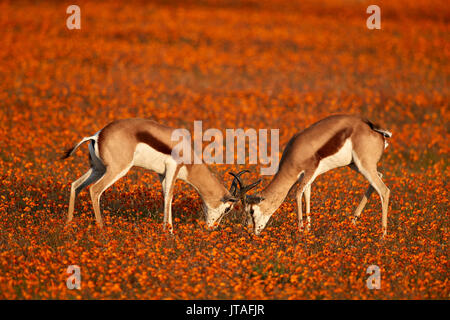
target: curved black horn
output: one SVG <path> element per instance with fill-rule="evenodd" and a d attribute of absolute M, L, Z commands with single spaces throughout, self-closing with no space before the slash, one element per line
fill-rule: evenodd
<path fill-rule="evenodd" d="M 234 177 L 234 179 L 232 185 L 236 185 L 236 180 L 239 185 L 239 188 L 242 189 L 243 185 L 243 184 L 238 174 L 236 174 L 232 172 L 227 172 Z"/>
<path fill-rule="evenodd" d="M 237 174 L 238 178 L 239 177 L 243 174 L 245 173 L 249 173 L 250 171 L 248 169 L 244 169 L 246 170 L 243 170 L 238 173 Z"/>
<path fill-rule="evenodd" d="M 242 195 L 241 196 L 248 192 L 250 190 L 257 186 L 261 181 L 263 180 L 259 179 L 253 183 L 249 185 L 244 187 L 243 190 L 241 190 Z"/>
<path fill-rule="evenodd" d="M 236 195 L 236 191 L 237 183 L 239 183 L 239 189 L 241 189 L 243 188 L 243 184 L 241 179 L 240 178 L 240 177 L 242 174 L 250 172 L 249 170 L 243 170 L 236 174 L 235 174 L 232 172 L 227 172 L 234 177 L 234 178 L 229 190 L 232 195 Z"/>
<path fill-rule="evenodd" d="M 229 190 L 230 194 L 234 196 L 236 195 L 236 191 L 237 187 L 236 179 L 233 179 L 232 183 Z"/>

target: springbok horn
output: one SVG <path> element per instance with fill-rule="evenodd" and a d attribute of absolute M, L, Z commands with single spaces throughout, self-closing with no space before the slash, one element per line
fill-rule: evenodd
<path fill-rule="evenodd" d="M 245 195 L 245 193 L 246 193 L 255 187 L 260 183 L 261 183 L 261 181 L 263 180 L 259 179 L 253 183 L 249 185 L 244 187 L 243 190 L 241 190 L 242 195 L 241 196 Z"/>
<path fill-rule="evenodd" d="M 240 176 L 245 173 L 250 172 L 249 170 L 244 170 L 240 172 L 236 174 L 235 174 L 232 172 L 227 172 L 234 177 L 234 178 L 229 190 L 232 195 L 234 196 L 236 195 L 236 191 L 237 183 L 239 183 L 239 189 L 241 189 L 243 185 L 242 181 L 240 180 Z"/>

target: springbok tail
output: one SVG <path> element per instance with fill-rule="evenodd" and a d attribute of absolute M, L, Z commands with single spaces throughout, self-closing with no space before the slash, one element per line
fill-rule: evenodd
<path fill-rule="evenodd" d="M 384 137 L 388 138 L 392 137 L 392 133 L 390 131 L 383 129 L 375 128 L 377 129 L 372 129 L 375 131 L 381 133 Z"/>
<path fill-rule="evenodd" d="M 389 131 L 385 129 L 380 128 L 378 125 L 374 124 L 368 120 L 365 120 L 365 122 L 369 125 L 371 129 L 379 133 L 381 133 L 384 137 L 388 138 L 392 137 L 392 133 Z"/>
<path fill-rule="evenodd" d="M 79 147 L 84 143 L 91 140 L 96 141 L 97 139 L 97 135 L 93 135 L 95 136 L 86 137 L 81 140 L 78 144 L 71 148 L 67 149 L 62 157 L 60 158 L 61 160 L 66 159 L 72 155 L 76 150 Z"/>

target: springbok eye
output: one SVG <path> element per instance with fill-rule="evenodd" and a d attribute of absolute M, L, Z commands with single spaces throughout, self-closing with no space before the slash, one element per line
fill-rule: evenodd
<path fill-rule="evenodd" d="M 231 209 L 231 206 L 230 206 L 226 208 L 224 212 L 224 213 L 228 213 Z"/>
<path fill-rule="evenodd" d="M 254 214 L 254 210 L 253 207 L 251 207 L 250 212 L 251 216 L 252 215 Z"/>

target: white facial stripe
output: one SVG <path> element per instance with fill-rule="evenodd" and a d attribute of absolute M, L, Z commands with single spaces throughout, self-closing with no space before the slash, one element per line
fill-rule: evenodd
<path fill-rule="evenodd" d="M 206 223 L 208 227 L 213 227 L 215 223 L 216 224 L 218 225 L 223 217 L 226 210 L 226 209 L 231 207 L 233 205 L 229 202 L 228 202 L 220 204 L 217 208 L 214 208 L 205 203 L 206 211 Z"/>
<path fill-rule="evenodd" d="M 259 235 L 266 225 L 271 216 L 267 214 L 263 214 L 259 206 L 260 205 L 252 205 L 250 209 L 250 210 L 253 209 L 253 215 L 252 213 L 254 224 L 254 231 L 255 235 Z"/>

